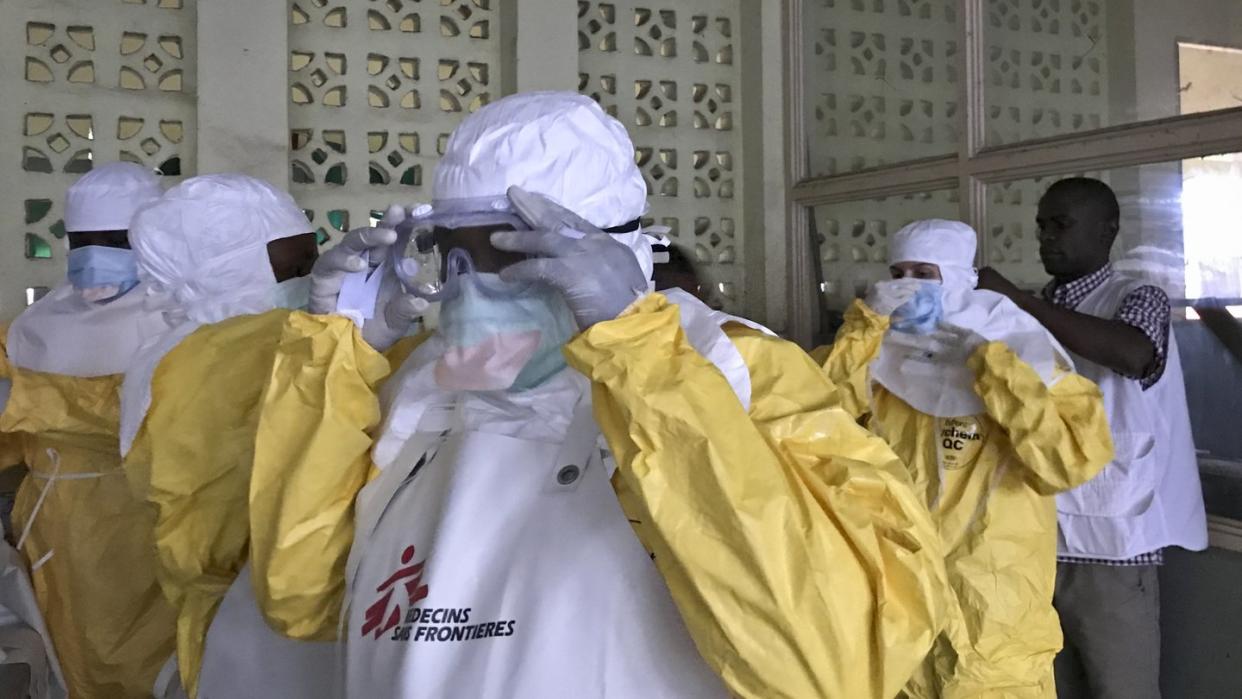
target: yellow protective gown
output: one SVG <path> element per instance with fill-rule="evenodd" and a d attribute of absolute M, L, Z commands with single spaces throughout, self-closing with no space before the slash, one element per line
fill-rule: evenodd
<path fill-rule="evenodd" d="M 1055 575 L 1056 529 L 1055 494 L 1091 479 L 1113 456 L 1111 439 L 1099 389 L 1084 377 L 1069 373 L 1048 389 L 1035 372 L 1002 343 L 984 343 L 968 361 L 987 414 L 964 418 L 941 419 L 918 412 L 882 386 L 869 381 L 868 366 L 878 355 L 890 321 L 857 301 L 847 312 L 834 345 L 815 351 L 829 378 L 841 388 L 844 406 L 893 447 L 906 464 L 942 535 L 952 595 L 948 627 L 906 691 L 910 697 L 1055 697 L 1051 662 L 1062 645 L 1059 621 L 1052 604 Z"/>
<path fill-rule="evenodd" d="M 727 330 L 751 370 L 752 408 L 745 412 L 725 377 L 690 346 L 679 325 L 679 310 L 656 293 L 640 301 L 619 319 L 598 325 L 566 345 L 569 363 L 592 379 L 595 414 L 620 467 L 613 481 L 625 511 L 656 560 L 698 648 L 736 696 L 759 699 L 890 698 L 904 685 L 942 628 L 946 586 L 939 538 L 900 461 L 882 441 L 863 430 L 837 404 L 839 397 L 818 366 L 793 344 L 734 325 Z M 290 446 L 316 439 L 317 423 L 300 437 L 259 451 L 292 462 L 273 470 L 291 472 L 339 469 L 364 442 L 365 431 L 336 437 L 354 446 L 347 455 Z M 321 369 L 298 373 L 296 363 L 278 360 L 275 380 L 306 400 L 300 408 L 332 425 L 331 404 L 319 403 Z"/>
<path fill-rule="evenodd" d="M 23 459 L 31 471 L 19 490 L 13 515 L 14 539 L 30 526 L 22 551 L 30 564 L 42 563 L 31 574 L 33 585 L 72 698 L 150 697 L 157 673 L 173 651 L 175 617 L 156 584 L 151 514 L 130 491 L 121 469 L 118 441 L 120 375 L 86 378 L 28 371 L 3 363 L 13 382 L 11 396 L 0 422 L 0 432 L 20 441 Z"/>
<path fill-rule="evenodd" d="M 183 685 L 195 697 L 206 632 L 222 598 L 249 558 L 256 597 L 268 624 L 289 637 L 307 640 L 334 640 L 344 591 L 344 568 L 353 534 L 353 499 L 370 471 L 368 433 L 380 418 L 375 387 L 388 372 L 389 362 L 364 342 L 347 318 L 276 310 L 263 314 L 238 317 L 198 329 L 165 356 L 153 376 L 151 406 L 125 463 L 131 482 L 156 511 L 155 537 L 160 584 L 177 611 L 177 650 Z M 315 454 L 316 459 L 269 458 L 271 454 Z M 296 386 L 284 379 L 292 372 L 306 379 Z"/>
<path fill-rule="evenodd" d="M 905 683 L 941 628 L 944 582 L 937 537 L 903 467 L 888 447 L 859 427 L 839 405 L 836 391 L 806 354 L 793 344 L 732 324 L 725 329 L 747 363 L 752 383 L 752 408 L 744 410 L 724 377 L 689 345 L 679 325 L 679 309 L 656 293 L 641 300 L 618 319 L 593 327 L 566 345 L 569 363 L 592 380 L 595 416 L 615 456 L 622 507 L 651 551 L 701 654 L 737 696 L 769 699 L 815 697 L 892 697 Z"/>
<path fill-rule="evenodd" d="M 0 469 L 22 463 L 22 453 L 21 436 L 16 434 L 0 432 Z M 12 368 L 9 362 L 6 348 L 7 324 L 0 324 L 0 381 L 5 381 L 11 384 L 12 376 Z M 15 539 L 15 535 L 10 534 L 10 538 Z"/>

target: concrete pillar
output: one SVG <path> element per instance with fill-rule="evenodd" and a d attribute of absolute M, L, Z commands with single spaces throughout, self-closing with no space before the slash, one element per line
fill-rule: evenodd
<path fill-rule="evenodd" d="M 281 188 L 288 188 L 288 58 L 287 54 L 288 10 L 285 2 L 255 2 L 251 0 L 211 0 L 198 3 L 198 138 L 197 169 L 199 174 L 227 171 L 237 171 L 267 180 Z"/>
<path fill-rule="evenodd" d="M 502 88 L 505 94 L 537 90 L 577 90 L 578 76 L 577 12 L 567 10 L 566 0 L 510 0 L 501 4 L 502 56 Z"/>

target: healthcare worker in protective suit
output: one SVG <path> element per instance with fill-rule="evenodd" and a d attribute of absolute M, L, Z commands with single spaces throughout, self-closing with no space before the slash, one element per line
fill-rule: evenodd
<path fill-rule="evenodd" d="M 64 671 L 69 694 L 76 697 L 145 697 L 173 641 L 173 614 L 157 588 L 151 540 L 142 536 L 146 510 L 130 491 L 122 472 L 118 447 L 118 390 L 125 364 L 145 341 L 167 329 L 162 315 L 148 305 L 148 288 L 138 280 L 128 234 L 135 211 L 161 196 L 159 177 L 131 162 L 100 164 L 67 189 L 64 221 L 69 245 L 67 281 L 22 313 L 9 327 L 5 344 L 12 390 L 0 422 L 0 432 L 19 438 L 29 473 L 18 492 L 13 518 L 15 539 L 30 568 L 33 586 Z"/>
<path fill-rule="evenodd" d="M 154 513 L 154 539 L 160 585 L 177 612 L 176 664 L 166 665 L 157 695 L 176 688 L 174 666 L 191 697 L 331 696 L 334 645 L 289 640 L 264 623 L 252 589 L 268 589 L 260 580 L 270 566 L 273 532 L 286 525 L 294 531 L 291 555 L 322 556 L 324 540 L 352 537 L 316 521 L 337 511 L 351 512 L 352 492 L 361 485 L 367 466 L 358 467 L 354 476 L 340 463 L 332 473 L 269 474 L 254 462 L 255 435 L 274 354 L 294 328 L 299 331 L 297 346 L 283 348 L 311 366 L 323 364 L 316 348 L 330 343 L 340 360 L 359 368 L 351 377 L 382 375 L 388 365 L 359 339 L 356 344 L 366 355 L 358 361 L 348 341 L 328 343 L 338 337 L 353 338 L 355 326 L 346 319 L 317 317 L 295 310 L 307 306 L 308 275 L 318 251 L 310 222 L 288 194 L 260 180 L 236 173 L 188 178 L 138 215 L 132 233 L 140 276 L 172 300 L 165 311 L 175 327 L 140 351 L 126 374 L 122 390 L 121 438 L 128 480 Z M 335 581 L 285 569 L 292 577 L 277 582 L 300 585 L 298 593 L 318 592 Z M 315 615 L 301 600 L 281 596 L 273 606 L 287 612 L 286 619 L 305 620 Z M 364 427 L 376 408 L 340 405 L 335 418 L 347 424 L 356 414 Z M 293 636 L 323 641 L 334 638 L 335 609 L 316 613 L 332 618 L 326 634 Z M 341 383 L 328 376 L 325 390 L 336 391 Z M 279 507 L 279 522 L 265 515 Z"/>
<path fill-rule="evenodd" d="M 844 405 L 894 448 L 909 469 L 918 490 L 940 529 L 952 593 L 948 626 L 906 691 L 910 697 L 1054 697 L 1052 662 L 1061 645 L 1060 627 L 1052 605 L 1056 550 L 1056 494 L 1091 479 L 1112 457 L 1112 447 L 1100 392 L 1093 383 L 1073 373 L 1066 353 L 1041 326 L 1002 295 L 975 289 L 975 231 L 959 221 L 929 220 L 910 224 L 896 233 L 888 248 L 893 280 L 876 283 L 869 297 L 852 305 L 832 347 L 817 351 L 831 380 L 840 387 Z"/>
<path fill-rule="evenodd" d="M 625 129 L 588 98 L 569 92 L 512 95 L 477 111 L 455 129 L 435 173 L 432 205 L 409 209 L 396 229 L 355 231 L 342 254 L 320 258 L 312 297 L 320 311 L 338 307 L 356 317 L 411 297 L 440 302 L 439 327 L 415 348 L 381 390 L 382 424 L 372 445 L 359 430 L 354 448 L 371 451 L 376 471 L 358 496 L 355 537 L 346 574 L 344 696 L 410 697 L 891 697 L 902 687 L 940 629 L 944 580 L 938 536 L 892 451 L 837 407 L 834 388 L 803 351 L 746 321 L 712 311 L 686 293 L 651 293 L 651 245 L 639 227 L 648 194 Z M 265 406 L 297 426 L 293 443 L 325 444 L 320 425 L 333 424 L 334 406 L 311 400 L 324 369 L 278 360 L 270 390 L 284 397 Z M 269 450 L 292 462 L 284 471 L 312 469 L 327 453 L 288 446 L 289 436 Z M 405 294 L 376 283 L 377 301 L 356 303 L 349 280 L 369 285 L 379 273 L 398 277 Z M 376 272 L 357 271 L 380 259 Z"/>

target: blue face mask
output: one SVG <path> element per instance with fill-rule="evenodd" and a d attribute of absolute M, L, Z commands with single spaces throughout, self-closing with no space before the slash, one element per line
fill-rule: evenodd
<path fill-rule="evenodd" d="M 308 306 L 311 281 L 309 276 L 291 278 L 276 284 L 272 289 L 270 296 L 274 307 L 292 310 L 305 310 Z"/>
<path fill-rule="evenodd" d="M 890 323 L 892 329 L 901 332 L 921 335 L 931 333 L 937 326 L 943 315 L 942 295 L 943 287 L 941 283 L 932 281 L 921 281 L 915 296 L 894 311 L 891 316 Z"/>
<path fill-rule="evenodd" d="M 459 295 L 441 304 L 438 332 L 449 347 L 437 366 L 437 379 L 443 387 L 461 390 L 503 390 L 520 391 L 536 387 L 566 366 L 561 348 L 577 331 L 572 314 L 559 294 L 552 289 L 534 286 L 509 295 L 497 291 L 505 288 L 495 275 L 469 274 L 461 278 Z M 486 284 L 476 284 L 476 277 Z"/>
<path fill-rule="evenodd" d="M 68 269 L 67 276 L 70 283 L 79 291 L 85 291 L 101 289 L 116 290 L 116 294 L 106 294 L 111 297 L 118 296 L 128 291 L 138 284 L 137 270 L 132 249 L 128 249 L 91 245 L 70 250 L 67 255 Z"/>

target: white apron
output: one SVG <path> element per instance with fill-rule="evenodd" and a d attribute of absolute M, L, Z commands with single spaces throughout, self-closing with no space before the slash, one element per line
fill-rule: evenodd
<path fill-rule="evenodd" d="M 343 619 L 345 696 L 414 699 L 676 698 L 727 697 L 725 686 L 698 653 L 656 567 L 633 533 L 610 483 L 610 462 L 591 413 L 588 381 L 569 369 L 512 402 L 436 391 L 426 380 L 434 351 L 429 340 L 395 378 L 415 400 L 389 402 L 390 415 L 376 450 L 393 456 L 377 460 L 382 474 L 360 492 L 357 502 L 357 528 L 347 570 L 347 606 Z M 719 326 L 736 318 L 709 316 L 705 305 L 679 302 L 688 339 L 721 369 L 744 405 L 750 402 L 747 367 Z M 548 415 L 532 416 L 524 401 L 561 407 Z M 404 435 L 400 447 L 382 448 L 397 434 Z"/>
<path fill-rule="evenodd" d="M 1145 391 L 1140 383 L 1084 358 L 1076 358 L 1080 373 L 1100 386 L 1115 448 L 1115 459 L 1092 480 L 1058 496 L 1058 554 L 1063 556 L 1123 560 L 1170 546 L 1180 546 L 1189 550 L 1203 550 L 1208 544 L 1205 511 L 1178 347 L 1170 328 L 1163 376 Z M 1076 311 L 1101 318 L 1114 318 L 1127 295 L 1150 282 L 1115 273 L 1081 302 Z"/>
<path fill-rule="evenodd" d="M 253 593 L 249 563 L 237 576 L 222 601 L 208 629 L 198 684 L 198 699 L 330 699 L 337 696 L 335 677 L 337 652 L 335 643 L 299 641 L 284 637 L 266 625 Z"/>
<path fill-rule="evenodd" d="M 683 699 L 727 696 L 722 684 L 698 654 L 653 562 L 638 542 L 619 505 L 597 443 L 597 431 L 584 398 L 564 445 L 450 428 L 448 434 L 420 429 L 393 465 L 359 495 L 359 527 L 349 565 L 350 583 L 346 638 L 346 697 L 455 698 L 633 697 Z"/>

